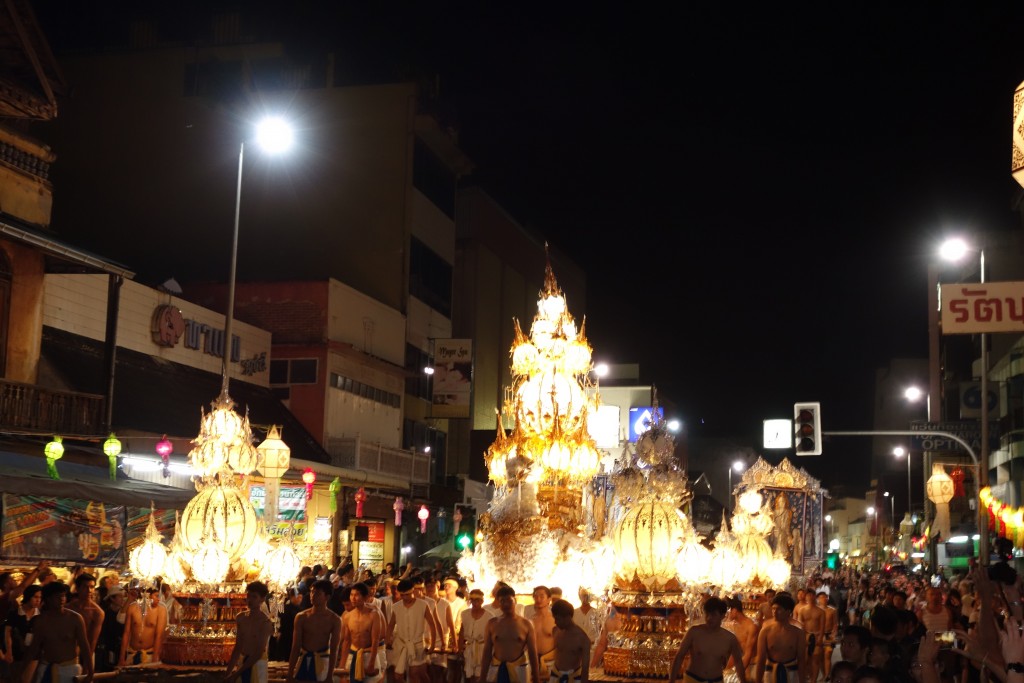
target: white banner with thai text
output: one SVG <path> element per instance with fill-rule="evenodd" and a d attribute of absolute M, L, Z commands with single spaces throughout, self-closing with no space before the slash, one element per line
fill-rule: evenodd
<path fill-rule="evenodd" d="M 1012 332 L 1024 332 L 1024 282 L 995 282 L 991 283 L 960 283 L 940 286 L 939 294 L 942 335 Z"/>

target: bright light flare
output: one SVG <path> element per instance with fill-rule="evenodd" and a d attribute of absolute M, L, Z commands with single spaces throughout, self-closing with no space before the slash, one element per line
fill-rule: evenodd
<path fill-rule="evenodd" d="M 256 127 L 256 138 L 259 145 L 268 153 L 282 153 L 290 149 L 294 141 L 294 134 L 291 125 L 281 117 L 269 117 L 262 120 Z"/>
<path fill-rule="evenodd" d="M 901 457 L 907 454 L 907 452 L 905 448 L 901 446 L 894 447 L 892 452 L 895 457 Z"/>
<path fill-rule="evenodd" d="M 907 400 L 911 402 L 915 402 L 919 401 L 924 397 L 924 393 L 920 387 L 915 386 L 911 386 L 906 388 L 904 392 L 904 396 Z"/>
<path fill-rule="evenodd" d="M 948 261 L 957 261 L 964 257 L 969 250 L 967 243 L 963 239 L 957 238 L 952 238 L 943 242 L 939 249 L 940 257 Z"/>

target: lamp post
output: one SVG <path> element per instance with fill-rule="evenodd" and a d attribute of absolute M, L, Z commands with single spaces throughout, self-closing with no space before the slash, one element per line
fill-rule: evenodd
<path fill-rule="evenodd" d="M 907 504 L 907 510 L 908 514 L 912 514 L 911 492 L 912 492 L 911 477 L 911 464 L 910 453 L 902 446 L 895 446 L 892 452 L 895 457 L 899 458 L 905 455 L 907 460 L 907 493 L 908 497 Z"/>
<path fill-rule="evenodd" d="M 833 518 L 831 514 L 826 514 L 824 520 L 829 523 L 830 533 L 829 531 L 830 542 L 834 537 L 834 523 Z"/>
<path fill-rule="evenodd" d="M 889 490 L 884 492 L 884 497 L 889 498 L 890 502 L 891 513 L 890 520 L 890 526 L 893 531 L 895 530 L 895 519 L 894 504 L 895 494 L 890 494 Z"/>
<path fill-rule="evenodd" d="M 980 334 L 981 378 L 980 384 L 981 402 L 980 414 L 981 426 L 981 443 L 977 481 L 979 491 L 988 486 L 989 454 L 989 428 L 988 385 L 989 365 L 987 333 L 983 332 Z M 984 566 L 989 564 L 988 512 L 978 501 L 977 508 L 978 512 L 979 554 L 979 562 Z M 941 245 L 940 254 L 946 261 L 958 261 L 970 251 L 970 247 L 963 240 L 955 238 L 946 241 Z M 986 281 L 984 248 L 977 250 L 979 257 L 979 282 L 983 285 Z"/>
<path fill-rule="evenodd" d="M 878 553 L 877 534 L 877 517 L 875 508 L 869 506 L 866 510 L 867 516 L 873 520 L 873 523 L 876 527 L 876 533 L 869 533 L 873 540 L 872 547 L 872 568 L 877 568 Z"/>
<path fill-rule="evenodd" d="M 741 472 L 745 464 L 742 460 L 735 460 L 730 466 L 728 470 L 728 481 L 727 504 L 727 509 L 731 510 L 732 508 L 733 493 L 732 480 L 732 472 L 734 471 Z"/>

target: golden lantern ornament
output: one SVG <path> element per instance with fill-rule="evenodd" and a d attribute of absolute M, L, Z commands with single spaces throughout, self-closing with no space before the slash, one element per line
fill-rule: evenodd
<path fill-rule="evenodd" d="M 129 567 L 133 575 L 147 581 L 151 581 L 164 574 L 168 555 L 167 548 L 163 545 L 161 536 L 156 527 L 154 511 L 151 504 L 149 519 L 144 542 L 129 554 Z"/>
<path fill-rule="evenodd" d="M 929 499 L 935 504 L 936 512 L 933 528 L 939 531 L 943 540 L 947 540 L 950 536 L 949 503 L 954 496 L 955 484 L 953 480 L 946 472 L 944 466 L 940 463 L 933 463 L 933 475 L 927 480 L 926 489 Z"/>

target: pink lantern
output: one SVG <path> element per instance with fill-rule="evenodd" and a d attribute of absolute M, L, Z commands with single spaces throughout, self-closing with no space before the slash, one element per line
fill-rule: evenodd
<path fill-rule="evenodd" d="M 156 444 L 155 449 L 157 453 L 161 458 L 163 467 L 163 475 L 165 478 L 170 476 L 169 463 L 169 457 L 173 451 L 173 443 L 168 439 L 166 435 L 163 435 L 163 438 Z"/>
<path fill-rule="evenodd" d="M 459 507 L 455 506 L 452 518 L 453 520 L 453 535 L 458 535 L 460 527 L 460 524 L 463 518 Z"/>
<path fill-rule="evenodd" d="M 402 523 L 402 513 L 405 507 L 404 500 L 400 497 L 396 497 L 395 501 L 393 505 L 393 509 L 395 512 L 395 526 L 400 527 Z"/>
<path fill-rule="evenodd" d="M 417 516 L 420 521 L 420 530 L 421 534 L 425 534 L 427 521 L 430 515 L 430 513 L 426 506 L 427 505 L 421 505 L 421 507 L 417 514 Z"/>
<path fill-rule="evenodd" d="M 364 487 L 360 487 L 354 495 L 356 506 L 355 514 L 356 518 L 363 518 L 364 504 L 367 498 L 367 495 Z"/>

